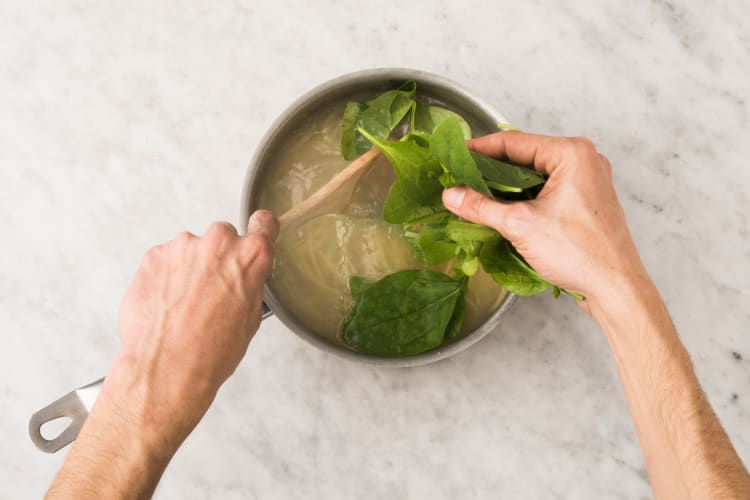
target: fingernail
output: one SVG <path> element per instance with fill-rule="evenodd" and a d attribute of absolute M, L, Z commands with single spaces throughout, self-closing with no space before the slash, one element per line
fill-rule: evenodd
<path fill-rule="evenodd" d="M 443 201 L 447 208 L 452 208 L 457 209 L 461 207 L 467 190 L 463 187 L 455 187 L 445 190 L 443 193 Z"/>

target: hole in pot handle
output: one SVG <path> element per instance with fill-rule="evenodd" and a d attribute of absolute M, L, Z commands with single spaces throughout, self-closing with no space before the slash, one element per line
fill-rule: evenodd
<path fill-rule="evenodd" d="M 92 383 L 72 391 L 36 412 L 31 416 L 28 429 L 31 440 L 40 450 L 49 453 L 53 453 L 66 446 L 76 439 L 96 399 L 104 379 L 103 378 Z M 41 428 L 47 423 L 55 420 L 61 417 L 68 417 L 70 421 L 69 425 L 56 437 L 48 439 L 42 435 Z"/>

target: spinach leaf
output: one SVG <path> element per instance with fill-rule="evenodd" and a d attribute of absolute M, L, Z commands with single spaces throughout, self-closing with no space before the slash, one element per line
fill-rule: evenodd
<path fill-rule="evenodd" d="M 499 197 L 506 197 L 505 193 L 522 193 L 523 189 L 502 184 L 485 179 L 486 184 L 491 190 L 499 193 Z"/>
<path fill-rule="evenodd" d="M 434 205 L 425 205 L 416 202 L 406 194 L 400 182 L 397 181 L 391 188 L 384 204 L 383 211 L 383 217 L 385 221 L 394 224 L 407 223 L 437 214 L 441 214 L 445 212 L 445 208 L 441 203 Z"/>
<path fill-rule="evenodd" d="M 457 302 L 465 287 L 464 279 L 454 279 L 442 273 L 425 269 L 400 271 L 387 276 L 367 287 L 357 299 L 343 328 L 343 337 L 348 344 L 361 351 L 382 356 L 396 356 L 417 354 L 437 347 L 443 342 L 447 328 L 454 314 Z"/>
<path fill-rule="evenodd" d="M 468 123 L 458 114 L 448 109 L 441 107 L 432 105 L 428 105 L 416 102 L 412 109 L 411 124 L 411 133 L 422 133 L 428 135 L 432 135 L 436 127 L 445 120 L 452 117 L 456 117 L 459 121 L 460 126 L 464 139 L 467 140 L 472 137 L 471 129 Z"/>
<path fill-rule="evenodd" d="M 499 284 L 511 292 L 521 296 L 528 296 L 537 294 L 552 286 L 524 261 L 510 243 L 503 238 L 498 243 L 490 245 L 484 245 L 480 253 L 480 260 L 485 271 Z"/>
<path fill-rule="evenodd" d="M 446 119 L 436 127 L 430 140 L 430 148 L 433 154 L 444 168 L 453 176 L 453 180 L 459 183 L 464 184 L 479 192 L 489 196 L 491 193 L 466 144 L 461 128 L 460 120 L 456 117 L 451 117 Z M 444 186 L 446 182 L 441 177 L 441 181 Z"/>
<path fill-rule="evenodd" d="M 571 292 L 565 289 L 561 288 L 560 287 L 561 292 L 567 295 L 576 300 L 585 300 L 585 296 L 584 295 L 573 292 Z"/>
<path fill-rule="evenodd" d="M 450 212 L 443 207 L 442 210 L 426 216 L 410 221 L 410 226 L 419 225 L 429 225 L 442 224 L 447 223 L 448 219 L 449 220 L 456 217 Z"/>
<path fill-rule="evenodd" d="M 444 171 L 439 178 L 439 181 L 444 188 L 446 189 L 457 186 L 462 184 L 452 173 Z"/>
<path fill-rule="evenodd" d="M 519 192 L 545 183 L 545 177 L 540 173 L 532 169 L 510 164 L 478 153 L 471 151 L 471 155 L 475 163 L 489 187 L 500 191 Z"/>
<path fill-rule="evenodd" d="M 357 144 L 359 139 L 357 133 L 357 122 L 363 106 L 359 102 L 351 101 L 346 104 L 343 115 L 342 124 L 342 131 L 340 143 L 340 149 L 344 159 L 352 159 L 359 155 L 357 153 L 358 148 Z"/>
<path fill-rule="evenodd" d="M 373 98 L 362 103 L 350 102 L 345 107 L 340 146 L 343 159 L 352 160 L 370 149 L 370 144 L 357 130 L 363 129 L 373 136 L 383 140 L 388 138 L 395 128 L 412 107 L 415 101 L 416 83 L 412 81 L 407 81 L 397 89 L 385 92 Z"/>
<path fill-rule="evenodd" d="M 427 226 L 418 233 L 409 232 L 405 233 L 409 242 L 411 243 L 415 258 L 424 263 L 433 265 L 442 263 L 456 257 L 457 251 L 457 246 L 455 242 L 449 240 L 446 235 L 445 226 Z"/>
<path fill-rule="evenodd" d="M 486 242 L 494 240 L 499 240 L 501 237 L 497 231 L 489 227 L 457 219 L 452 219 L 447 222 L 445 230 L 447 237 L 455 241 L 475 241 Z"/>
<path fill-rule="evenodd" d="M 448 238 L 456 243 L 459 249 L 458 256 L 459 268 L 468 276 L 472 276 L 477 272 L 480 263 L 479 256 L 481 250 L 486 243 L 493 243 L 501 239 L 500 233 L 488 227 L 472 223 L 455 218 L 450 220 L 446 224 L 445 231 Z"/>
<path fill-rule="evenodd" d="M 355 300 L 359 299 L 363 294 L 365 290 L 371 286 L 373 282 L 364 277 L 358 276 L 352 276 L 349 281 L 349 286 L 350 292 L 352 296 Z"/>
<path fill-rule="evenodd" d="M 367 288 L 373 283 L 366 278 L 359 276 L 351 276 L 349 282 L 349 288 L 351 296 L 355 301 L 359 299 Z M 352 307 L 345 318 L 343 324 L 344 329 L 352 319 L 356 310 Z"/>
<path fill-rule="evenodd" d="M 415 202 L 424 205 L 440 205 L 442 189 L 439 179 L 442 170 L 436 158 L 432 155 L 428 141 L 423 137 L 411 133 L 398 141 L 389 141 L 385 139 L 380 139 L 371 134 L 366 130 L 360 127 L 359 132 L 386 156 L 395 170 L 400 185 L 405 194 Z"/>
<path fill-rule="evenodd" d="M 466 284 L 464 288 L 456 301 L 456 305 L 445 332 L 444 341 L 456 339 L 459 335 L 462 327 L 465 315 L 465 296 Z"/>
<path fill-rule="evenodd" d="M 481 243 L 475 242 L 467 249 L 465 245 L 461 246 L 458 256 L 459 269 L 467 276 L 473 276 L 478 271 L 480 262 L 478 256 L 479 249 L 481 248 Z"/>

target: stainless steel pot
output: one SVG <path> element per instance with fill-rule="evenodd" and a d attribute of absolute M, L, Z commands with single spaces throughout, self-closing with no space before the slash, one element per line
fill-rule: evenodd
<path fill-rule="evenodd" d="M 239 226 L 244 227 L 250 215 L 258 206 L 259 193 L 263 188 L 264 173 L 288 137 L 303 120 L 329 104 L 343 99 L 367 96 L 397 87 L 407 80 L 417 81 L 417 93 L 434 99 L 457 111 L 471 122 L 485 128 L 485 132 L 496 131 L 498 122 L 507 123 L 506 119 L 490 105 L 456 83 L 435 74 L 407 68 L 377 68 L 344 75 L 315 87 L 287 108 L 272 125 L 259 144 L 249 166 L 242 198 Z M 270 287 L 266 286 L 264 290 L 264 299 L 269 308 L 287 328 L 304 340 L 325 351 L 346 359 L 382 367 L 407 367 L 425 364 L 443 359 L 467 348 L 492 331 L 517 298 L 510 293 L 504 298 L 497 311 L 479 328 L 458 340 L 422 354 L 395 358 L 382 357 L 354 351 L 342 343 L 330 340 L 309 329 L 285 308 Z"/>
<path fill-rule="evenodd" d="M 484 127 L 486 133 L 495 130 L 498 122 L 508 122 L 501 114 L 488 104 L 459 85 L 440 76 L 418 70 L 398 68 L 379 68 L 343 75 L 314 88 L 294 102 L 272 125 L 259 144 L 249 166 L 242 195 L 239 227 L 244 228 L 251 212 L 257 208 L 259 191 L 263 188 L 262 181 L 265 170 L 291 133 L 305 118 L 328 104 L 348 97 L 355 98 L 394 88 L 407 80 L 416 80 L 419 94 L 428 96 L 459 112 L 471 122 Z M 285 308 L 269 286 L 265 286 L 263 319 L 273 314 L 296 335 L 320 349 L 346 359 L 382 367 L 409 367 L 428 363 L 443 359 L 467 348 L 478 341 L 495 328 L 501 318 L 517 299 L 512 293 L 505 296 L 497 311 L 480 327 L 460 339 L 419 355 L 391 358 L 381 357 L 353 351 L 341 343 L 330 340 L 309 329 Z M 76 438 L 95 401 L 104 378 L 67 394 L 33 414 L 29 423 L 29 436 L 40 450 L 51 453 L 61 449 Z M 41 435 L 41 426 L 60 417 L 70 418 L 70 424 L 55 438 L 47 439 Z"/>

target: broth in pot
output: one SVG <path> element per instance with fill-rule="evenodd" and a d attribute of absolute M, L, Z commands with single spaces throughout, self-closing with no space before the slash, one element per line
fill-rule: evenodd
<path fill-rule="evenodd" d="M 320 335 L 348 346 L 341 338 L 340 327 L 352 304 L 348 286 L 350 276 L 360 276 L 376 280 L 399 270 L 419 268 L 431 268 L 447 273 L 457 266 L 455 260 L 434 267 L 418 262 L 413 256 L 411 247 L 404 239 L 402 226 L 386 223 L 381 216 L 384 201 L 396 178 L 389 161 L 381 155 L 363 176 L 354 193 L 350 205 L 343 213 L 322 216 L 304 223 L 295 230 L 286 232 L 276 243 L 276 255 L 269 285 L 283 305 L 303 324 Z M 350 163 L 341 157 L 339 146 L 344 102 L 326 108 L 309 118 L 291 134 L 268 170 L 263 185 L 267 187 L 260 193 L 259 206 L 280 215 L 310 196 Z M 501 303 L 507 292 L 481 269 L 470 280 L 465 298 L 466 314 L 459 338 L 477 328 L 488 319 Z"/>

